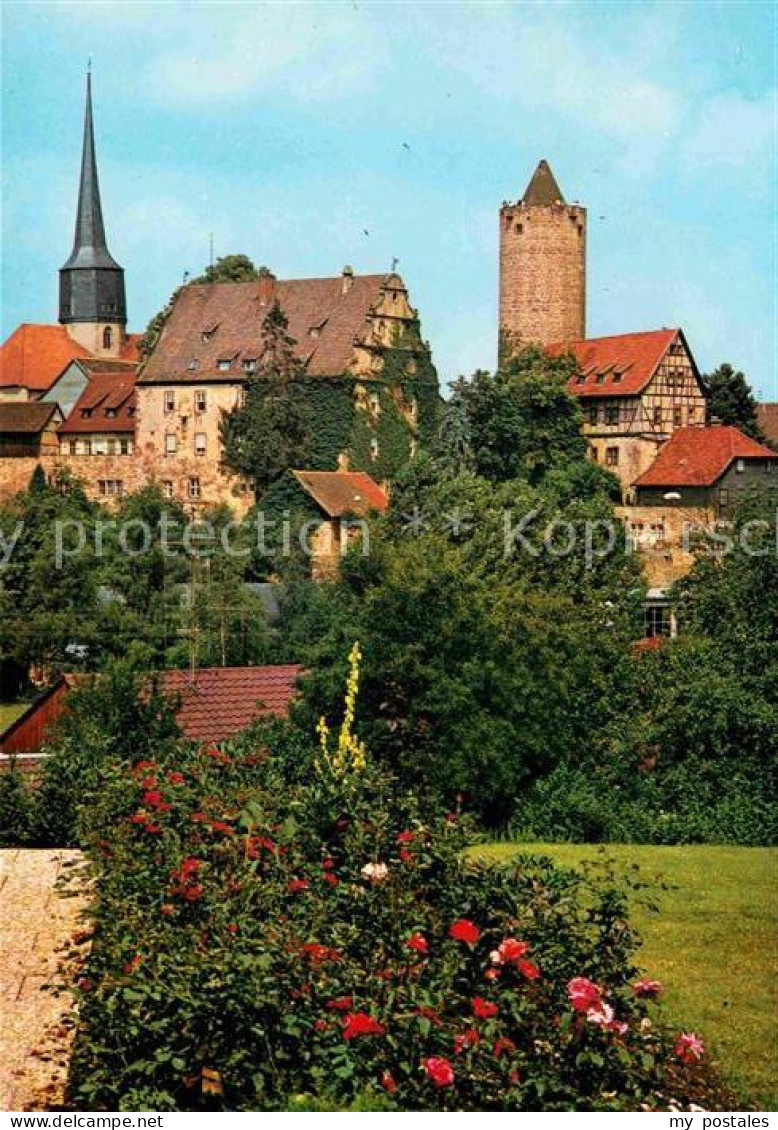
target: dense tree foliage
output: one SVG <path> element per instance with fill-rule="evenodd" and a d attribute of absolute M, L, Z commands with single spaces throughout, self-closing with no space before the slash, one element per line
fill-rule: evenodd
<path fill-rule="evenodd" d="M 725 362 L 712 372 L 702 377 L 708 400 L 707 409 L 708 419 L 734 426 L 756 439 L 763 439 L 757 417 L 757 403 L 747 379 L 741 371 L 736 371 L 731 364 Z"/>
<path fill-rule="evenodd" d="M 244 402 L 223 418 L 221 431 L 225 461 L 229 467 L 252 482 L 256 493 L 260 494 L 289 468 L 307 466 L 307 452 L 311 441 L 313 424 L 310 407 L 302 383 L 305 371 L 304 363 L 295 353 L 294 342 L 288 332 L 288 321 L 276 300 L 262 324 L 262 350 L 255 372 L 246 379 Z"/>

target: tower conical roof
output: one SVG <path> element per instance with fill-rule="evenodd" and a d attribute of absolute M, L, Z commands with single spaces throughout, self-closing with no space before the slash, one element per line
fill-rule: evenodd
<path fill-rule="evenodd" d="M 118 265 L 110 254 L 107 247 L 101 204 L 95 149 L 91 86 L 91 74 L 87 73 L 87 79 L 81 171 L 73 250 L 63 269 L 76 268 L 107 268 L 118 269 Z"/>
<path fill-rule="evenodd" d="M 551 205 L 565 202 L 561 190 L 547 161 L 543 158 L 538 165 L 521 199 L 522 203 L 530 205 Z"/>

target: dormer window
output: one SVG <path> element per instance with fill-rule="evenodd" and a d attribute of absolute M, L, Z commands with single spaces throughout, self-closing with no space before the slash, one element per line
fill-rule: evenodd
<path fill-rule="evenodd" d="M 108 408 L 105 413 L 107 418 L 116 418 L 117 414 L 116 409 L 112 408 Z"/>
<path fill-rule="evenodd" d="M 605 382 L 606 377 L 606 373 L 598 373 L 596 377 L 596 383 L 601 384 Z"/>
<path fill-rule="evenodd" d="M 257 367 L 257 358 L 245 358 L 243 362 L 243 367 L 244 371 L 248 373 L 252 373 L 256 371 Z"/>
<path fill-rule="evenodd" d="M 580 385 L 581 384 L 585 383 L 586 379 L 586 375 L 584 374 L 579 374 L 576 378 L 576 383 Z"/>
<path fill-rule="evenodd" d="M 92 418 L 92 408 L 85 408 L 81 410 L 82 418 Z"/>
<path fill-rule="evenodd" d="M 189 371 L 194 371 L 198 369 L 200 364 L 199 359 L 193 357 L 189 362 L 187 367 Z"/>
<path fill-rule="evenodd" d="M 620 372 L 614 372 L 612 379 L 612 383 L 620 383 L 622 380 L 623 374 Z"/>
<path fill-rule="evenodd" d="M 231 358 L 223 358 L 218 360 L 217 365 L 218 371 L 222 372 L 226 372 L 230 371 L 231 363 Z"/>
<path fill-rule="evenodd" d="M 203 328 L 201 335 L 202 342 L 209 342 L 214 336 L 218 327 L 218 323 L 214 323 Z"/>

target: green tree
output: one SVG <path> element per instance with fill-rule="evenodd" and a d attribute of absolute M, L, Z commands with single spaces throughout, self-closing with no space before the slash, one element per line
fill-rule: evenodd
<path fill-rule="evenodd" d="M 703 375 L 702 380 L 708 397 L 707 414 L 709 422 L 714 419 L 724 424 L 734 426 L 757 440 L 763 440 L 757 417 L 757 404 L 748 381 L 741 371 L 735 371 L 730 363 L 722 363 L 712 373 Z"/>
<path fill-rule="evenodd" d="M 269 269 L 263 266 L 257 268 L 249 257 L 244 254 L 231 254 L 217 259 L 215 263 L 207 267 L 203 274 L 191 280 L 192 284 L 254 281 L 259 277 L 272 275 Z"/>
<path fill-rule="evenodd" d="M 262 352 L 257 369 L 245 382 L 245 402 L 222 417 L 221 432 L 225 463 L 233 470 L 251 480 L 258 496 L 288 469 L 306 465 L 313 423 L 309 404 L 304 392 L 305 364 L 295 353 L 295 342 L 289 334 L 287 318 L 276 300 L 269 311 L 262 325 Z"/>
<path fill-rule="evenodd" d="M 473 456 L 475 470 L 487 479 L 499 482 L 523 477 L 535 483 L 562 461 L 585 459 L 587 446 L 581 432 L 582 414 L 577 399 L 568 392 L 566 384 L 576 365 L 572 357 L 550 358 L 538 347 L 529 347 L 513 355 L 494 375 L 480 369 L 468 380 L 461 378 L 452 385 L 452 394 L 447 413 L 450 421 L 458 421 L 455 431 L 460 449 L 463 435 Z M 466 429 L 461 418 L 464 413 L 467 421 Z"/>

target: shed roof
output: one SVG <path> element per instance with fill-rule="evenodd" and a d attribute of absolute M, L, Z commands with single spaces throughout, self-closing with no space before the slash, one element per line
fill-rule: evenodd
<path fill-rule="evenodd" d="M 57 404 L 36 401 L 20 402 L 13 401 L 9 402 L 0 402 L 0 433 L 27 434 L 38 434 L 43 431 L 55 416 L 61 419 L 61 412 Z"/>
<path fill-rule="evenodd" d="M 306 471 L 296 470 L 291 472 L 304 489 L 330 518 L 339 517 L 348 514 L 353 514 L 360 517 L 367 515 L 371 511 L 384 511 L 388 506 L 388 495 L 366 472 L 334 471 Z"/>
<path fill-rule="evenodd" d="M 736 428 L 725 425 L 715 425 L 708 427 L 691 427 L 677 429 L 662 447 L 653 463 L 633 484 L 637 487 L 711 486 L 723 474 L 735 459 L 770 459 L 778 461 L 778 454 L 747 436 Z"/>

